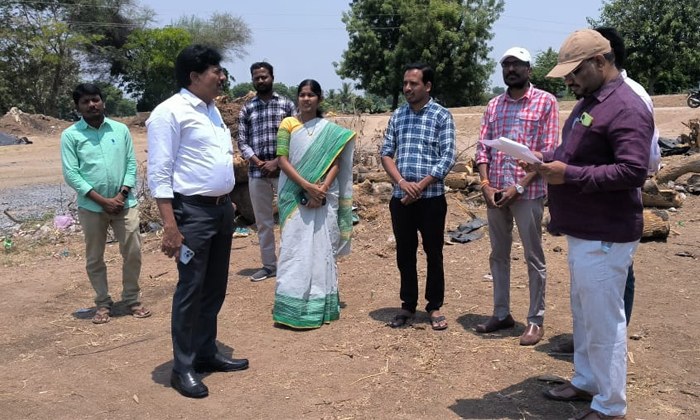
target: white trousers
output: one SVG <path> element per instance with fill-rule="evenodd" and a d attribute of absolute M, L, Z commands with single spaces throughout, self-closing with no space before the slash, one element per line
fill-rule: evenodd
<path fill-rule="evenodd" d="M 627 332 L 623 298 L 627 274 L 639 241 L 624 243 L 613 243 L 578 239 L 567 235 L 568 245 L 568 259 L 571 280 L 570 293 L 575 350 L 574 357 L 574 365 L 575 373 L 571 382 L 575 387 L 595 394 L 590 408 L 610 416 L 620 416 L 626 413 Z"/>
<path fill-rule="evenodd" d="M 271 178 L 264 177 L 260 178 L 249 178 L 248 184 L 250 196 L 257 228 L 262 264 L 265 267 L 272 270 L 276 269 L 277 261 L 274 228 L 274 223 L 273 202 L 275 194 L 278 189 L 278 182 L 279 178 Z"/>

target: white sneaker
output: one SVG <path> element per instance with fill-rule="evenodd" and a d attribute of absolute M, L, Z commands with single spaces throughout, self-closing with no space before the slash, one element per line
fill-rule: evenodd
<path fill-rule="evenodd" d="M 265 267 L 263 267 L 255 273 L 250 277 L 251 281 L 256 282 L 261 281 L 267 278 L 276 276 L 276 270 Z"/>

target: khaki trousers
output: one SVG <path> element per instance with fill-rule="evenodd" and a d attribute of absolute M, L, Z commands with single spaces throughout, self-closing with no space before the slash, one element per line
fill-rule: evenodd
<path fill-rule="evenodd" d="M 107 270 L 104 258 L 108 227 L 111 226 L 114 232 L 115 238 L 119 243 L 119 249 L 122 256 L 122 300 L 127 307 L 138 302 L 140 289 L 138 282 L 141 269 L 141 238 L 139 230 L 139 214 L 138 205 L 124 210 L 116 215 L 103 212 L 97 213 L 79 207 L 79 219 L 83 229 L 86 247 L 86 269 L 88 277 L 96 293 L 95 302 L 97 307 L 112 307 L 113 301 L 109 293 L 107 278 Z"/>

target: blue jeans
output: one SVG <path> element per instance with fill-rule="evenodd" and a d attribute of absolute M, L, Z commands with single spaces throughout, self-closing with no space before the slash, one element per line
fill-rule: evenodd
<path fill-rule="evenodd" d="M 623 297 L 624 301 L 624 307 L 626 320 L 626 324 L 629 325 L 630 320 L 634 301 L 635 279 L 633 267 L 633 263 L 629 268 L 625 286 L 624 295 Z"/>

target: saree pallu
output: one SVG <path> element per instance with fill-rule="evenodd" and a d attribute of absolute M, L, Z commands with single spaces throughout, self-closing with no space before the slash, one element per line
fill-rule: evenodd
<path fill-rule="evenodd" d="M 322 119 L 314 119 L 303 125 L 294 118 L 287 118 L 282 122 L 278 135 L 278 155 L 287 155 L 290 163 L 303 178 L 313 183 L 321 182 L 334 161 L 338 159 L 339 173 L 326 194 L 326 205 L 313 209 L 300 204 L 300 196 L 304 191 L 300 186 L 288 179 L 284 173 L 280 174 L 278 202 L 281 238 L 273 314 L 274 322 L 296 328 L 317 328 L 326 323 L 339 319 L 339 305 L 337 257 L 349 254 L 352 231 L 352 172 L 354 141 L 356 133 Z"/>

